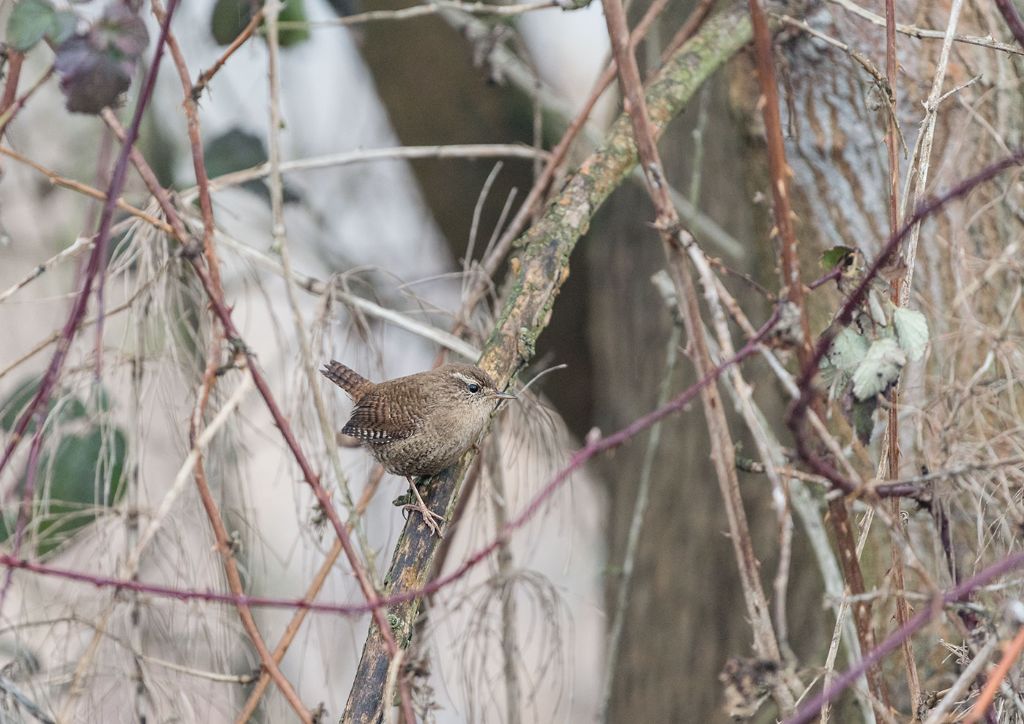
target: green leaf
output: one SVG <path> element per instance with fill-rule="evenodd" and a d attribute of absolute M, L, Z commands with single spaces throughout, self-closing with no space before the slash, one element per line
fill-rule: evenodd
<path fill-rule="evenodd" d="M 900 307 L 893 312 L 893 320 L 900 346 L 911 361 L 917 361 L 922 357 L 929 340 L 929 332 L 926 317 L 918 311 Z"/>
<path fill-rule="evenodd" d="M 119 501 L 124 490 L 124 468 L 127 444 L 123 431 L 94 427 L 82 435 L 70 435 L 61 439 L 51 458 L 48 454 L 40 462 L 40 473 L 50 472 L 49 485 L 39 487 L 36 492 L 36 518 L 40 555 L 52 551 L 78 530 L 95 520 L 105 509 L 113 506 Z"/>
<path fill-rule="evenodd" d="M 856 399 L 862 401 L 870 398 L 884 391 L 897 379 L 902 368 L 906 362 L 906 355 L 894 338 L 887 337 L 876 340 L 872 343 L 864 359 L 853 373 L 853 392 Z"/>
<path fill-rule="evenodd" d="M 9 46 L 19 51 L 28 51 L 51 29 L 54 19 L 54 7 L 46 0 L 20 0 L 13 8 L 8 20 L 6 41 Z"/>
<path fill-rule="evenodd" d="M 252 17 L 252 5 L 246 0 L 217 0 L 212 12 L 210 25 L 213 37 L 219 45 L 228 45 L 241 33 Z"/>
<path fill-rule="evenodd" d="M 831 248 L 822 253 L 821 258 L 821 264 L 824 269 L 831 270 L 841 264 L 854 250 L 849 247 L 840 245 Z"/>
<path fill-rule="evenodd" d="M 242 130 L 234 128 L 214 138 L 205 144 L 204 154 L 209 177 L 215 177 L 260 165 L 266 162 L 268 158 L 263 141 L 260 137 Z"/>
<path fill-rule="evenodd" d="M 51 24 L 46 33 L 46 39 L 54 45 L 59 45 L 73 36 L 77 27 L 79 18 L 74 12 L 67 10 L 59 10 L 54 13 Z"/>
<path fill-rule="evenodd" d="M 309 39 L 311 33 L 307 25 L 299 27 L 286 27 L 279 30 L 279 43 L 282 48 L 288 48 L 299 44 Z M 307 23 L 307 18 L 304 4 L 304 0 L 288 0 L 279 15 L 279 21 L 286 22 Z"/>
<path fill-rule="evenodd" d="M 867 307 L 871 318 L 876 325 L 883 327 L 887 326 L 889 321 L 886 313 L 886 309 L 892 307 L 892 302 L 875 288 L 869 288 L 867 296 Z"/>
<path fill-rule="evenodd" d="M 214 39 L 219 45 L 228 45 L 241 33 L 252 18 L 252 3 L 248 0 L 217 0 L 211 13 L 210 29 Z M 279 15 L 280 22 L 297 23 L 307 23 L 308 21 L 303 0 L 287 0 Z M 310 33 L 308 26 L 281 28 L 279 32 L 279 43 L 282 48 L 291 47 L 309 39 Z M 265 27 L 261 24 L 261 30 Z"/>
<path fill-rule="evenodd" d="M 848 418 L 859 440 L 865 445 L 869 444 L 874 427 L 874 412 L 877 406 L 877 399 L 875 396 L 863 401 L 853 401 L 849 411 Z"/>
<path fill-rule="evenodd" d="M 13 429 L 19 418 L 36 394 L 41 380 L 41 376 L 34 376 L 27 379 L 16 388 L 0 406 L 0 429 L 9 432 Z M 47 415 L 52 414 L 53 410 L 59 405 L 58 413 L 60 421 L 69 421 L 84 418 L 87 413 L 84 404 L 77 398 L 63 399 L 58 403 L 53 399 L 60 395 L 53 395 L 47 406 Z M 35 426 L 34 420 L 29 425 L 26 431 L 30 434 L 34 432 Z"/>
<path fill-rule="evenodd" d="M 0 427 L 6 432 L 12 431 L 19 418 L 33 398 L 38 390 L 41 377 L 33 377 L 21 383 L 0 406 Z M 33 431 L 31 425 L 29 430 Z"/>
<path fill-rule="evenodd" d="M 207 173 L 211 178 L 258 166 L 266 162 L 268 158 L 262 138 L 237 128 L 234 128 L 216 137 L 205 145 L 204 153 L 207 164 Z M 270 199 L 269 188 L 264 180 L 253 180 L 241 184 L 241 187 L 256 194 L 269 203 Z M 286 182 L 283 190 L 285 203 L 291 203 L 302 199 L 291 185 Z"/>
<path fill-rule="evenodd" d="M 851 374 L 864 359 L 868 351 L 869 344 L 867 339 L 848 328 L 843 328 L 833 341 L 826 358 L 830 365 L 847 374 Z"/>

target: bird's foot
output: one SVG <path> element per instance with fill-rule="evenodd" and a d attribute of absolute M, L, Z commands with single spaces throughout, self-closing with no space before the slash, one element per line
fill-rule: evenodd
<path fill-rule="evenodd" d="M 441 527 L 445 522 L 444 516 L 436 513 L 429 509 L 422 497 L 415 482 L 410 481 L 410 493 L 400 497 L 394 501 L 396 505 L 400 503 L 403 510 L 419 512 L 429 529 L 440 538 L 443 538 Z M 417 502 L 412 502 L 413 498 Z"/>

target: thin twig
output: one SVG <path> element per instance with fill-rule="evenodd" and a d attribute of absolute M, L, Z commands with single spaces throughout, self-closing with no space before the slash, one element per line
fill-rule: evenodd
<path fill-rule="evenodd" d="M 474 15 L 502 17 L 514 17 L 535 11 L 563 7 L 555 0 L 539 0 L 513 5 L 505 5 L 486 3 L 464 3 L 451 0 L 432 0 L 428 4 L 418 5 L 396 10 L 385 10 L 371 11 L 318 21 L 281 21 L 279 25 L 281 29 L 331 27 L 348 27 L 373 22 L 407 20 L 454 10 Z"/>
<path fill-rule="evenodd" d="M 948 67 L 951 50 L 956 28 L 963 5 L 963 0 L 953 0 L 950 7 L 948 24 L 929 95 L 924 105 L 925 116 L 921 123 L 919 135 L 909 167 L 903 200 L 903 208 L 916 208 L 925 196 L 930 166 L 932 145 L 944 81 Z M 907 268 L 899 290 L 898 304 L 903 307 L 909 302 L 921 225 L 920 219 L 911 229 L 906 248 L 902 254 L 902 260 Z"/>
<path fill-rule="evenodd" d="M 65 177 L 41 165 L 29 158 L 8 147 L 0 146 L 0 155 L 7 156 L 21 163 L 29 166 L 46 177 L 53 185 L 75 191 L 100 201 L 107 201 L 107 194 L 88 185 Z M 146 212 L 129 204 L 119 197 L 115 202 L 118 209 L 144 221 L 166 233 L 171 233 L 170 225 Z"/>
<path fill-rule="evenodd" d="M 230 590 L 237 596 L 243 595 L 244 587 L 233 552 L 229 534 L 223 520 L 220 510 L 207 481 L 201 452 L 195 445 L 200 434 L 201 421 L 213 386 L 216 380 L 219 361 L 216 339 L 220 332 L 214 331 L 209 350 L 207 365 L 190 425 L 190 437 L 195 455 L 194 466 L 194 479 L 199 496 L 210 523 L 217 549 L 221 556 Z M 254 618 L 250 607 L 240 603 L 236 608 L 243 628 L 254 646 L 263 667 L 274 681 L 287 701 L 301 721 L 311 724 L 312 717 L 291 684 L 281 671 L 266 645 Z M 251 379 L 247 375 L 238 389 L 244 392 L 251 388 Z M 227 406 L 233 411 L 236 406 L 232 397 Z"/>
<path fill-rule="evenodd" d="M 40 77 L 28 90 L 9 105 L 0 104 L 0 138 L 5 132 L 7 127 L 14 116 L 24 107 L 31 96 L 50 78 L 54 71 L 54 67 L 52 63 Z M 17 73 L 14 72 L 14 82 L 17 83 Z M 19 59 L 22 54 L 18 54 Z"/>
<path fill-rule="evenodd" d="M 18 291 L 23 288 L 61 262 L 69 258 L 75 258 L 79 253 L 92 248 L 92 240 L 85 237 L 77 237 L 73 243 L 47 260 L 38 265 L 24 278 L 0 294 L 0 303 L 4 302 Z"/>
<path fill-rule="evenodd" d="M 697 374 L 702 377 L 713 367 L 700 318 L 700 310 L 693 281 L 686 264 L 685 247 L 693 242 L 692 237 L 682 229 L 668 190 L 649 115 L 637 64 L 631 48 L 624 8 L 619 0 L 602 0 L 627 113 L 631 122 L 640 163 L 647 181 L 648 192 L 657 210 L 656 226 L 661 233 L 680 312 L 686 328 Z M 743 594 L 753 631 L 755 650 L 760 658 L 778 662 L 781 656 L 759 576 L 759 565 L 755 557 L 740 493 L 734 460 L 732 439 L 716 387 L 711 384 L 700 391 L 711 444 L 710 456 L 714 464 L 729 523 L 730 534 L 741 578 Z M 790 711 L 794 705 L 792 694 L 781 680 L 771 688 L 780 711 Z"/>
<path fill-rule="evenodd" d="M 191 98 L 197 102 L 210 81 L 227 61 L 252 35 L 263 19 L 264 7 L 257 8 L 251 19 L 238 35 L 231 42 L 218 59 L 214 62 L 210 68 L 200 73 L 199 77 L 191 89 Z"/>
<path fill-rule="evenodd" d="M 984 687 L 969 713 L 964 720 L 964 724 L 974 724 L 982 719 L 988 711 L 995 697 L 997 691 L 1005 681 L 1012 667 L 1024 650 L 1024 627 L 1021 627 L 1010 643 L 1005 647 L 1002 658 L 999 663 L 989 675 Z"/>
<path fill-rule="evenodd" d="M 336 538 L 302 600 L 309 602 L 314 601 L 326 581 L 342 551 L 340 542 Z M 299 631 L 309 610 L 307 607 L 300 607 L 294 613 L 272 654 L 273 660 L 279 664 Z M 243 724 L 249 720 L 255 712 L 271 678 L 267 670 L 260 672 L 259 678 L 236 719 L 236 724 Z"/>
<path fill-rule="evenodd" d="M 437 159 L 518 158 L 524 159 L 547 158 L 548 154 L 528 146 L 513 144 L 455 144 L 451 145 L 407 146 L 349 151 L 303 159 L 279 162 L 280 173 L 312 170 L 378 161 L 399 160 Z M 271 172 L 271 164 L 265 163 L 258 166 L 222 175 L 210 181 L 210 191 L 218 191 L 269 176 Z M 185 203 L 195 197 L 197 189 L 187 189 L 179 195 Z"/>
<path fill-rule="evenodd" d="M 1014 45 L 996 41 L 990 36 L 985 37 L 957 34 L 952 37 L 954 42 L 969 44 L 1018 55 L 1024 55 L 1024 48 L 1020 48 Z M 862 18 L 883 28 L 886 24 L 885 18 L 874 13 L 858 5 L 851 0 L 829 0 L 829 1 Z M 896 29 L 899 33 L 918 39 L 941 40 L 946 37 L 946 31 L 931 29 L 925 29 L 903 24 L 897 24 Z"/>
<path fill-rule="evenodd" d="M 268 0 L 264 5 L 267 22 L 269 101 L 269 144 L 270 188 L 273 224 L 272 235 L 275 245 L 281 255 L 286 284 L 286 293 L 300 347 L 302 362 L 310 392 L 313 396 L 323 438 L 335 471 L 336 484 L 349 514 L 349 530 L 354 532 L 367 562 L 360 572 L 375 589 L 373 552 L 357 517 L 348 482 L 343 472 L 323 398 L 317 387 L 318 375 L 299 308 L 291 271 L 290 253 L 284 221 L 284 197 L 282 176 L 280 170 L 280 129 L 282 124 L 280 104 L 279 45 L 278 21 L 282 4 L 276 0 Z M 402 713 L 406 724 L 416 724 L 409 681 L 403 676 L 398 676 L 397 686 L 400 696 Z M 386 639 L 392 667 L 398 670 L 403 657 L 393 636 L 390 641 Z M 386 620 L 381 610 L 377 609 L 374 613 L 381 621 Z"/>
<path fill-rule="evenodd" d="M 976 653 L 968 666 L 963 671 L 954 684 L 949 689 L 940 701 L 929 713 L 923 724 L 941 724 L 947 720 L 945 714 L 955 706 L 958 700 L 972 685 L 983 672 L 985 666 L 991 656 L 995 651 L 998 643 L 997 639 L 992 638 Z"/>
<path fill-rule="evenodd" d="M 996 6 L 1006 22 L 1008 27 L 1018 43 L 1024 48 L 1024 24 L 1018 11 L 1012 0 L 994 0 Z"/>
<path fill-rule="evenodd" d="M 886 18 L 886 87 L 889 95 L 887 104 L 890 109 L 887 126 L 886 141 L 889 169 L 889 234 L 898 232 L 900 211 L 899 182 L 900 170 L 897 143 L 900 136 L 895 109 L 897 101 L 897 72 L 895 0 L 885 0 Z M 897 383 L 889 393 L 890 405 L 888 412 L 883 451 L 878 467 L 879 475 L 892 479 L 898 478 L 900 469 L 899 422 L 900 387 Z M 904 541 L 891 534 L 890 549 L 892 583 L 896 591 L 895 606 L 897 627 L 905 625 L 911 616 L 905 593 L 905 574 L 902 552 Z M 921 687 L 912 644 L 908 639 L 901 646 L 906 673 L 911 713 L 916 712 L 921 696 Z M 900 498 L 890 500 L 890 513 L 895 524 L 904 532 Z M 903 295 L 900 282 L 891 289 L 891 301 L 899 307 Z"/>
<path fill-rule="evenodd" d="M 643 523 L 649 503 L 654 459 L 660 444 L 662 426 L 658 423 L 652 426 L 643 460 L 621 568 L 622 572 L 617 583 L 616 601 L 605 654 L 605 668 L 599 721 L 607 722 L 612 693 L 615 685 L 622 633 L 629 603 L 633 575 Z M 673 373 L 677 362 L 681 330 L 679 324 L 673 324 L 667 346 L 665 368 L 659 392 L 658 405 L 663 405 L 667 402 Z"/>
<path fill-rule="evenodd" d="M 824 703 L 833 701 L 867 669 L 877 665 L 890 653 L 899 647 L 901 643 L 925 626 L 946 606 L 966 600 L 978 589 L 985 586 L 1000 577 L 1024 565 L 1024 553 L 1020 552 L 1006 557 L 981 571 L 963 583 L 936 596 L 931 605 L 924 606 L 917 614 L 866 655 L 859 665 L 847 670 L 830 686 L 801 705 L 795 715 L 787 719 L 785 724 L 805 724 L 815 717 Z"/>
<path fill-rule="evenodd" d="M 86 311 L 94 283 L 105 267 L 107 244 L 113 223 L 113 214 L 117 198 L 125 184 L 130 150 L 138 136 L 143 114 L 154 89 L 157 73 L 168 33 L 169 22 L 178 0 L 170 0 L 167 16 L 161 27 L 151 64 L 145 75 L 124 145 L 118 155 L 107 191 L 94 246 L 83 274 L 83 283 L 69 313 L 57 343 L 57 348 L 33 398 L 13 427 L 0 462 L 0 474 L 5 469 L 30 424 L 46 406 L 59 380 L 70 349 Z M 36 435 L 42 435 L 43 425 L 37 424 Z"/>

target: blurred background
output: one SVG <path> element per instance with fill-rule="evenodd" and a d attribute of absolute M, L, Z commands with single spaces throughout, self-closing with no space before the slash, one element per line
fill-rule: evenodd
<path fill-rule="evenodd" d="M 402 520 L 390 503 L 406 483 L 375 475 L 365 451 L 333 448 L 332 432 L 347 420 L 348 400 L 306 372 L 333 357 L 377 380 L 428 369 L 442 348 L 419 328 L 451 331 L 467 286 L 482 277 L 478 262 L 529 191 L 550 150 L 588 97 L 611 55 L 600 5 L 494 15 L 450 2 L 408 20 L 386 14 L 405 6 L 391 0 L 289 0 L 280 15 L 279 96 L 283 199 L 278 235 L 266 169 L 232 185 L 216 178 L 263 165 L 271 152 L 269 46 L 259 33 L 230 57 L 199 97 L 198 111 L 227 301 L 314 465 L 338 501 L 366 498 L 358 544 L 378 579 L 386 569 Z M 751 627 L 699 402 L 662 424 L 659 440 L 643 433 L 587 467 L 511 540 L 511 562 L 492 560 L 436 596 L 414 640 L 415 700 L 429 721 L 729 721 L 737 682 L 719 678 L 728 661 L 753 658 Z M 53 565 L 198 590 L 228 590 L 208 523 L 184 462 L 212 324 L 201 289 L 168 238 L 137 217 L 118 214 L 109 262 L 102 339 L 91 324 L 79 333 L 48 415 L 39 459 L 23 444 L 2 473 L 7 546 Z M 652 277 L 666 266 L 647 192 L 634 176 L 593 215 L 523 380 L 554 365 L 566 366 L 539 379 L 528 402 L 505 413 L 483 454 L 487 462 L 444 554 L 448 571 L 487 541 L 539 491 L 589 435 L 617 431 L 694 382 L 690 345 Z M 86 587 L 18 571 L 2 599 L 4 674 L 57 721 L 220 721 L 235 717 L 252 693 L 259 662 L 232 608 Z M 929 319 L 933 351 L 904 375 L 903 475 L 1019 454 L 1020 288 L 1021 184 L 1013 174 L 944 211 L 922 235 L 912 304 Z M 43 77 L 6 128 L 0 160 L 0 417 L 5 443 L 35 389 L 84 272 L 85 243 L 47 262 L 94 231 L 101 206 L 67 181 L 105 189 L 120 144 L 99 117 L 68 113 L 58 79 L 49 75 L 56 43 L 42 42 L 20 57 L 8 36 L 3 78 L 22 95 Z M 772 8 L 783 122 L 805 280 L 822 276 L 821 252 L 840 244 L 873 256 L 888 236 L 887 104 L 882 87 L 849 48 L 885 68 L 884 3 L 836 2 Z M 689 204 L 683 218 L 755 328 L 770 314 L 779 275 L 758 79 L 752 53 L 745 48 L 713 75 L 659 142 L 668 181 Z M 206 466 L 250 594 L 302 597 L 333 541 L 267 413 L 239 370 L 225 370 L 214 391 L 210 409 L 238 409 L 208 444 Z M 794 478 L 813 520 L 798 516 L 756 467 L 757 447 L 726 394 L 746 515 L 786 666 L 808 687 L 821 678 L 841 596 L 823 488 Z M 937 118 L 925 192 L 942 189 L 1021 143 L 1024 113 L 1019 49 L 957 42 L 938 84 L 948 92 Z M 907 589 L 942 588 L 1015 544 L 1021 509 L 1018 467 L 993 469 L 939 491 L 957 538 L 952 557 L 937 543 L 934 510 L 905 505 L 906 536 L 931 579 L 913 578 Z M 310 615 L 280 666 L 307 705 L 335 721 L 342 711 L 370 619 Z M 179 76 L 166 56 L 137 144 L 195 233 L 203 229 Z M 897 104 L 903 177 L 915 156 L 951 4 L 900 2 L 897 13 L 934 36 L 899 39 Z M 172 27 L 193 82 L 246 26 L 254 10 L 245 0 L 199 0 L 178 7 Z M 947 689 L 958 672 L 938 633 L 919 646 L 920 686 L 906 684 L 895 656 L 885 670 L 898 720 L 917 712 L 916 694 Z M 895 627 L 889 528 L 865 524 L 863 563 L 879 638 Z M 617 600 L 638 487 L 651 483 L 613 678 L 606 684 L 606 639 Z M 784 416 L 788 397 L 766 360 L 755 357 L 743 370 L 787 465 L 795 464 Z M 669 1 L 637 51 L 643 72 L 657 69 L 662 52 L 698 5 Z M 836 402 L 828 423 L 866 479 L 879 461 L 882 413 L 857 441 Z M 614 84 L 597 105 L 552 193 L 594 149 L 622 108 Z M 358 160 L 366 149 L 494 144 L 480 157 Z M 506 294 L 503 263 L 462 337 L 482 348 Z M 1008 39 L 1003 20 L 986 3 L 967 3 L 954 22 L 959 34 Z M 344 560 L 329 569 L 320 601 L 361 600 Z M 255 721 L 289 721 L 295 714 L 273 684 L 259 702 Z M 255 619 L 272 649 L 294 612 L 260 608 Z M 832 721 L 874 720 L 863 689 L 834 707 Z M 817 334 L 839 306 L 831 283 L 807 304 Z M 145 52 L 117 115 L 126 126 L 151 54 Z M 123 197 L 152 215 L 160 212 L 134 172 Z M 29 469 L 39 469 L 32 519 L 18 522 Z M 93 0 L 73 7 L 81 29 L 112 7 Z M 777 19 L 787 11 L 846 49 Z M 857 658 L 848 623 L 836 669 Z M 151 50 L 159 29 L 147 5 L 141 9 Z M 749 716 L 771 722 L 778 712 L 754 704 Z M 9 28 L 16 2 L 0 5 L 0 26 Z M 284 284 L 283 263 L 292 265 L 301 289 Z M 859 525 L 871 506 L 850 505 Z M 400 312 L 399 325 L 381 316 L 379 308 Z M 746 698 L 764 700 L 763 681 Z M 634 23 L 648 7 L 630 6 Z"/>

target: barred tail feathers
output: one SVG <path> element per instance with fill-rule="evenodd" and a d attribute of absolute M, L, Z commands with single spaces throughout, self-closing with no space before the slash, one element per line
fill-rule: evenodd
<path fill-rule="evenodd" d="M 358 400 L 372 387 L 373 383 L 350 368 L 339 362 L 332 360 L 319 371 L 328 379 L 340 387 L 354 400 Z"/>

